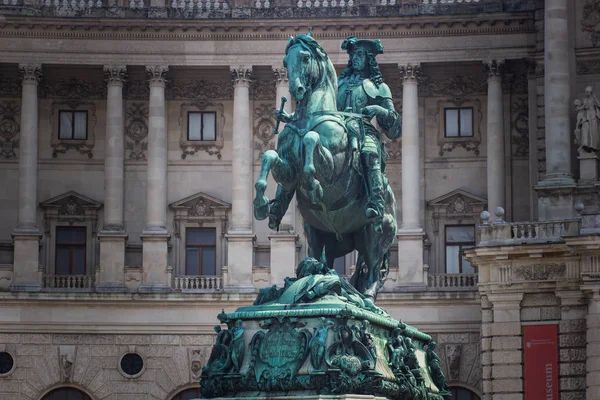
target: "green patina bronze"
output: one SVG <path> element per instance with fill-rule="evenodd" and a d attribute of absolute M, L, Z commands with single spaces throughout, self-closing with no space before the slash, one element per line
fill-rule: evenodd
<path fill-rule="evenodd" d="M 296 103 L 296 112 L 290 116 L 281 109 L 276 112 L 276 119 L 287 123 L 279 137 L 277 149 L 263 154 L 261 173 L 255 185 L 254 213 L 257 219 L 269 219 L 270 228 L 277 228 L 295 193 L 304 219 L 310 255 L 296 266 L 296 276 L 286 278 L 283 287 L 273 286 L 261 289 L 253 305 L 239 308 L 236 312 L 219 314 L 218 319 L 229 328 L 215 327 L 217 337 L 210 358 L 201 375 L 201 392 L 204 397 L 256 397 L 272 395 L 324 394 L 328 395 L 369 394 L 397 400 L 442 400 L 450 398 L 432 337 L 393 318 L 375 304 L 375 298 L 387 274 L 389 250 L 396 233 L 395 198 L 385 176 L 385 161 L 379 132 L 371 122 L 376 119 L 380 130 L 390 138 L 400 137 L 401 119 L 394 109 L 389 88 L 383 83 L 375 57 L 384 51 L 379 41 L 358 40 L 350 36 L 341 46 L 349 55 L 348 68 L 338 77 L 324 49 L 309 34 L 292 37 L 287 46 L 284 61 L 290 81 L 290 92 Z M 355 250 L 359 253 L 356 271 L 350 282 L 339 276 L 333 268 L 333 259 Z M 278 183 L 276 198 L 270 201 L 264 194 L 269 170 Z"/>

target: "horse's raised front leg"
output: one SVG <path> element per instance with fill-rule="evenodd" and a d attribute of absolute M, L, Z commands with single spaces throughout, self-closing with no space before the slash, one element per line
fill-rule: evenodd
<path fill-rule="evenodd" d="M 306 179 L 308 196 L 311 203 L 316 204 L 322 200 L 323 195 L 323 191 L 320 180 L 316 179 L 317 171 L 315 167 L 315 158 L 318 157 L 317 164 L 323 168 L 323 173 L 319 170 L 319 176 L 327 177 L 332 174 L 334 165 L 331 153 L 321 145 L 320 137 L 318 133 L 314 131 L 310 131 L 303 137 L 303 145 L 305 150 L 304 173 Z"/>
<path fill-rule="evenodd" d="M 268 208 L 269 200 L 265 195 L 269 171 L 273 170 L 273 175 L 276 181 L 280 183 L 286 188 L 290 186 L 290 183 L 293 179 L 293 172 L 290 166 L 285 161 L 281 159 L 276 151 L 272 150 L 268 150 L 263 155 L 261 161 L 261 169 L 257 181 L 255 182 L 256 196 L 253 203 L 254 207 L 254 215 L 257 220 L 263 220 L 267 218 L 269 214 Z M 293 194 L 293 189 L 291 191 Z"/>

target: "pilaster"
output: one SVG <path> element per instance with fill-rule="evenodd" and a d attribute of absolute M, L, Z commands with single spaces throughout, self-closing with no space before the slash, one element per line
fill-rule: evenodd
<path fill-rule="evenodd" d="M 588 288 L 588 313 L 586 321 L 586 337 L 587 341 L 586 356 L 586 399 L 591 400 L 600 398 L 600 284 L 594 287 Z"/>
<path fill-rule="evenodd" d="M 19 291 L 39 291 L 41 287 L 41 281 L 39 251 L 39 241 L 41 237 L 37 222 L 38 146 L 38 85 L 41 74 L 41 64 L 20 64 L 19 67 L 22 79 L 22 96 L 20 129 L 18 199 L 18 224 L 12 234 L 14 245 L 14 273 L 10 290 Z"/>
<path fill-rule="evenodd" d="M 398 245 L 398 258 L 399 272 L 395 287 L 400 290 L 420 290 L 426 285 L 423 269 L 423 239 L 424 235 L 420 220 L 422 201 L 420 201 L 420 188 L 421 176 L 419 126 L 418 84 L 421 76 L 421 69 L 420 64 L 412 64 L 399 65 L 399 71 L 403 84 L 402 135 L 402 223 L 397 235 Z"/>

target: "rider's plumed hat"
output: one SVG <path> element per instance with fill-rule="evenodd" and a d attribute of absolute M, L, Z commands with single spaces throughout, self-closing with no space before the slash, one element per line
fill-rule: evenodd
<path fill-rule="evenodd" d="M 341 48 L 347 51 L 348 54 L 352 53 L 355 49 L 359 48 L 363 48 L 375 56 L 383 53 L 383 46 L 378 39 L 373 41 L 371 40 L 359 40 L 354 36 L 350 36 L 342 42 Z"/>

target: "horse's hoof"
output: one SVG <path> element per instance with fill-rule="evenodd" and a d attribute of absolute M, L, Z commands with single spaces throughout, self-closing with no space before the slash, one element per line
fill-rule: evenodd
<path fill-rule="evenodd" d="M 265 196 L 257 196 L 254 201 L 253 203 L 254 209 L 254 215 L 257 220 L 263 220 L 267 218 L 268 216 L 268 207 L 269 201 L 267 197 Z"/>

